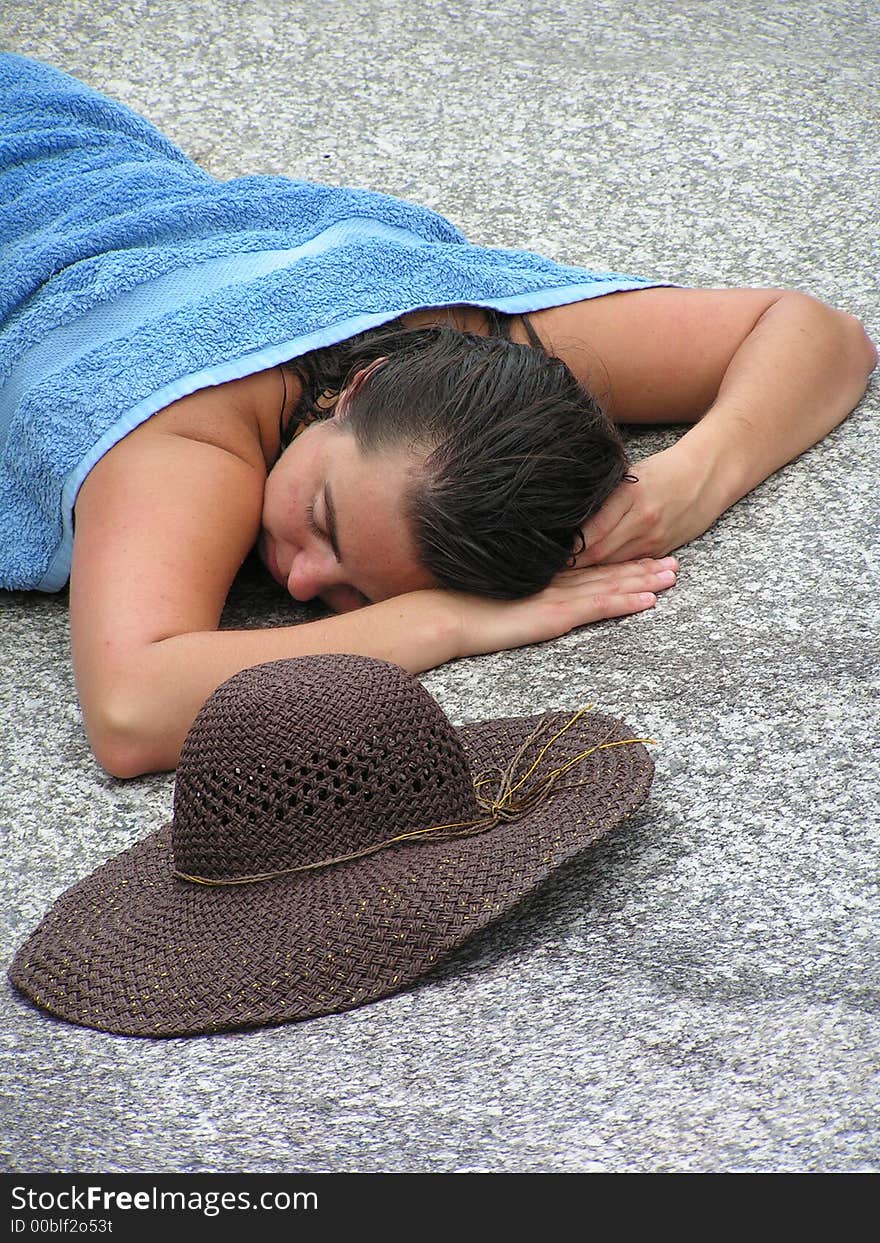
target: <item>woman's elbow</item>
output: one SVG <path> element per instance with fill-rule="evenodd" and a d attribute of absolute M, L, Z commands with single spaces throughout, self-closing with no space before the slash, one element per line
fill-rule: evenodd
<path fill-rule="evenodd" d="M 860 320 L 854 316 L 846 313 L 842 313 L 847 321 L 848 335 L 851 342 L 854 364 L 864 375 L 866 379 L 876 367 L 878 362 L 878 348 L 867 332 Z"/>
<path fill-rule="evenodd" d="M 85 722 L 87 737 L 96 760 L 111 776 L 121 779 L 129 779 L 155 772 L 167 771 L 174 768 L 176 761 L 167 759 L 167 748 L 162 747 L 162 741 L 151 733 L 136 706 L 126 702 L 103 705 L 101 709 L 86 716 Z"/>
<path fill-rule="evenodd" d="M 142 753 L 136 748 L 123 746 L 113 742 L 105 743 L 103 741 L 92 743 L 92 750 L 99 765 L 112 777 L 125 780 L 145 775 L 155 770 L 144 758 Z"/>
<path fill-rule="evenodd" d="M 818 303 L 826 317 L 827 325 L 824 346 L 831 374 L 836 377 L 836 384 L 841 394 L 846 397 L 848 408 L 853 409 L 864 393 L 871 374 L 878 362 L 878 351 L 861 321 L 854 315 L 823 303 Z"/>
<path fill-rule="evenodd" d="M 792 291 L 785 291 L 783 298 L 799 302 L 805 309 L 812 308 L 812 313 L 824 318 L 824 340 L 840 366 L 845 368 L 853 377 L 865 382 L 878 363 L 878 350 L 861 321 L 854 315 L 822 301 L 813 295 Z"/>

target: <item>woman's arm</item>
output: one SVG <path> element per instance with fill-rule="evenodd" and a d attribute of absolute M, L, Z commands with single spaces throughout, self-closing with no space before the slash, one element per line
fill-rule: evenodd
<path fill-rule="evenodd" d="M 268 660 L 326 652 L 350 652 L 395 661 L 416 674 L 456 657 L 543 641 L 591 621 L 641 611 L 655 604 L 655 593 L 673 584 L 674 570 L 652 564 L 593 568 L 565 573 L 544 592 L 525 601 L 492 601 L 461 593 L 427 590 L 408 593 L 358 610 L 309 623 L 268 629 L 217 631 L 228 589 L 259 532 L 265 473 L 260 457 L 235 436 L 218 445 L 164 430 L 159 415 L 116 445 L 91 471 L 78 495 L 70 599 L 74 670 L 87 733 L 98 761 L 115 776 L 126 777 L 174 768 L 187 732 L 202 704 L 219 684 L 239 670 Z"/>
<path fill-rule="evenodd" d="M 548 346 L 561 354 L 619 423 L 692 422 L 696 425 L 672 447 L 635 465 L 638 484 L 623 484 L 584 529 L 588 549 L 578 560 L 583 565 L 664 554 L 703 533 L 725 510 L 780 467 L 817 442 L 846 417 L 861 398 L 878 353 L 857 320 L 804 294 L 768 289 L 720 290 L 657 289 L 618 294 L 533 315 L 532 322 Z"/>
<path fill-rule="evenodd" d="M 225 448 L 152 428 L 147 423 L 109 452 L 89 474 L 78 496 L 70 596 L 73 662 L 87 734 L 98 761 L 117 777 L 174 768 L 186 733 L 201 705 L 221 682 L 244 667 L 281 657 L 325 651 L 358 651 L 391 658 L 393 652 L 412 667 L 453 656 L 446 632 L 426 607 L 409 602 L 406 627 L 398 625 L 394 602 L 375 607 L 372 628 L 360 611 L 309 624 L 260 630 L 217 631 L 228 589 L 258 535 L 266 471 L 257 460 L 248 460 Z"/>

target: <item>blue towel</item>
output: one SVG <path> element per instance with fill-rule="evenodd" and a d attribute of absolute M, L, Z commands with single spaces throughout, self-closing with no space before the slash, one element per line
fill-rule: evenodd
<path fill-rule="evenodd" d="M 0 66 L 0 588 L 57 591 L 67 583 L 71 566 L 73 502 L 87 473 L 106 451 L 152 414 L 193 391 L 256 372 L 395 318 L 415 308 L 468 303 L 512 312 L 529 311 L 657 282 L 557 264 L 528 252 L 475 247 L 448 221 L 431 211 L 380 193 L 321 185 L 274 176 L 252 176 L 221 182 L 200 169 L 145 119 L 50 66 L 5 53 Z"/>

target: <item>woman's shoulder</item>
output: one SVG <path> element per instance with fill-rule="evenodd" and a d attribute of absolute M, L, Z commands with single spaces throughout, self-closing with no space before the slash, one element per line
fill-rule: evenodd
<path fill-rule="evenodd" d="M 113 449 L 130 451 L 143 442 L 170 435 L 215 446 L 263 470 L 268 470 L 279 455 L 281 431 L 291 416 L 299 399 L 298 380 L 287 371 L 276 367 L 199 390 L 172 403 L 157 412 L 122 440 Z"/>

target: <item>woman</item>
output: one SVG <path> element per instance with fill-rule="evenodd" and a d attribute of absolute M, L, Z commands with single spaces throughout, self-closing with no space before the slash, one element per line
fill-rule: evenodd
<path fill-rule="evenodd" d="M 26 506 L 23 478 L 36 498 L 20 539 L 5 542 L 4 586 L 54 585 L 68 563 L 44 533 L 38 583 L 17 567 L 52 478 L 64 483 L 72 530 L 69 563 L 73 660 L 86 728 L 98 761 L 121 777 L 174 767 L 188 727 L 210 692 L 236 671 L 268 659 L 322 652 L 350 652 L 390 659 L 417 673 L 452 658 L 548 640 L 587 622 L 648 609 L 675 578 L 676 560 L 665 556 L 705 530 L 726 508 L 840 422 L 859 400 L 877 354 L 856 320 L 803 294 L 763 289 L 693 291 L 562 268 L 532 256 L 470 248 L 447 221 L 395 200 L 262 177 L 219 187 L 135 115 L 48 68 L 7 56 L 0 67 L 9 113 L 5 151 L 12 212 L 4 220 L 16 261 L 3 301 L 9 401 L 5 524 L 11 529 Z M 295 599 L 321 598 L 338 616 L 271 630 L 217 631 L 226 592 L 253 546 Z M 693 423 L 677 445 L 639 464 L 632 481 L 613 423 Z M 296 329 L 270 334 L 281 298 L 294 297 Z M 249 267 L 230 308 L 230 271 L 244 254 Z M 197 299 L 187 281 L 221 289 L 216 304 Z M 160 337 L 187 359 L 169 372 Z M 285 232 L 293 211 L 309 226 L 290 238 Z M 71 339 L 88 328 L 102 349 Z M 115 338 L 114 315 L 135 326 Z M 69 436 L 83 443 L 65 456 Z"/>

